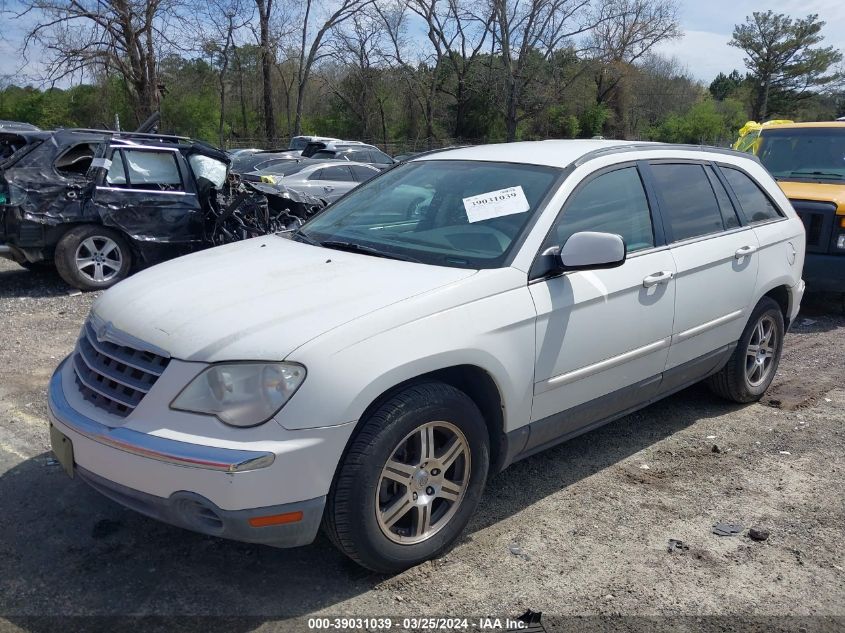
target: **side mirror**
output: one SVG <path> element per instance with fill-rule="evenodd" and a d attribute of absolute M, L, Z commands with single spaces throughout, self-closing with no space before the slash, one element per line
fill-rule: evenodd
<path fill-rule="evenodd" d="M 622 237 L 616 234 L 584 231 L 570 236 L 560 250 L 556 258 L 559 266 L 562 271 L 601 269 L 621 266 L 626 261 L 626 246 Z"/>

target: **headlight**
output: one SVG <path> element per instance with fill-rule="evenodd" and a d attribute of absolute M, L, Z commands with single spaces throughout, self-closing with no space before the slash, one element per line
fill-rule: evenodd
<path fill-rule="evenodd" d="M 842 234 L 838 236 L 837 243 L 837 248 L 845 250 L 845 234 Z"/>
<path fill-rule="evenodd" d="M 213 415 L 226 424 L 242 427 L 254 426 L 265 422 L 278 412 L 296 391 L 305 379 L 306 371 L 304 366 L 292 363 L 234 363 L 214 365 L 205 370 L 183 389 L 170 405 L 174 409 L 198 413 Z"/>

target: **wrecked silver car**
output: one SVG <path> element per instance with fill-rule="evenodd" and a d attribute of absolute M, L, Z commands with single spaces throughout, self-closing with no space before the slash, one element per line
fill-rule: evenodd
<path fill-rule="evenodd" d="M 244 182 L 229 173 L 229 156 L 207 144 L 184 137 L 96 130 L 65 129 L 56 131 L 0 130 L 0 254 L 29 268 L 53 262 L 64 281 L 80 289 L 104 289 L 116 283 L 135 270 L 202 248 L 294 228 L 325 206 L 325 202 L 282 186 Z"/>

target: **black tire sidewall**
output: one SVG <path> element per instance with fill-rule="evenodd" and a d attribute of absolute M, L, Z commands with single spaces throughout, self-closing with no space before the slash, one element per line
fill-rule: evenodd
<path fill-rule="evenodd" d="M 734 369 L 738 384 L 736 386 L 742 395 L 752 399 L 758 399 L 764 394 L 771 384 L 777 371 L 783 347 L 785 330 L 783 315 L 779 306 L 773 299 L 765 298 L 758 303 L 752 314 L 738 343 L 734 361 L 736 365 Z M 773 363 L 768 379 L 759 385 L 753 386 L 748 382 L 745 365 L 747 348 L 755 327 L 758 322 L 765 314 L 772 317 L 775 324 L 777 338 Z"/>
<path fill-rule="evenodd" d="M 422 402 L 405 410 L 380 431 L 371 444 L 370 457 L 359 466 L 355 476 L 359 484 L 351 490 L 349 505 L 358 516 L 354 518 L 351 535 L 359 557 L 368 567 L 387 573 L 407 568 L 435 556 L 451 545 L 468 523 L 482 495 L 489 466 L 489 438 L 485 422 L 474 403 L 466 396 L 454 390 L 461 397 L 449 398 L 447 402 Z M 386 537 L 377 522 L 375 492 L 384 464 L 401 441 L 416 428 L 430 421 L 447 421 L 457 426 L 465 434 L 471 453 L 470 482 L 458 510 L 445 526 L 429 539 L 421 543 L 406 545 L 395 543 Z"/>
<path fill-rule="evenodd" d="M 128 241 L 118 232 L 105 227 L 94 225 L 84 225 L 72 229 L 66 232 L 59 241 L 56 248 L 54 260 L 59 274 L 69 285 L 82 290 L 101 290 L 111 287 L 128 276 L 132 265 L 132 254 Z M 77 249 L 82 242 L 92 237 L 101 237 L 113 240 L 120 250 L 122 259 L 121 267 L 116 276 L 108 281 L 99 283 L 91 280 L 81 274 L 77 267 L 75 258 Z"/>

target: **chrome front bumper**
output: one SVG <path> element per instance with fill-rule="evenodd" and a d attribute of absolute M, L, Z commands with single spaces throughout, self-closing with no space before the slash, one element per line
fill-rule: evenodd
<path fill-rule="evenodd" d="M 121 427 L 109 427 L 80 413 L 71 407 L 65 397 L 62 385 L 62 368 L 69 359 L 65 359 L 54 372 L 49 385 L 49 408 L 56 420 L 77 433 L 95 442 L 135 455 L 180 466 L 232 473 L 256 470 L 270 466 L 275 460 L 275 453 L 221 448 L 188 443 L 160 437 Z"/>

